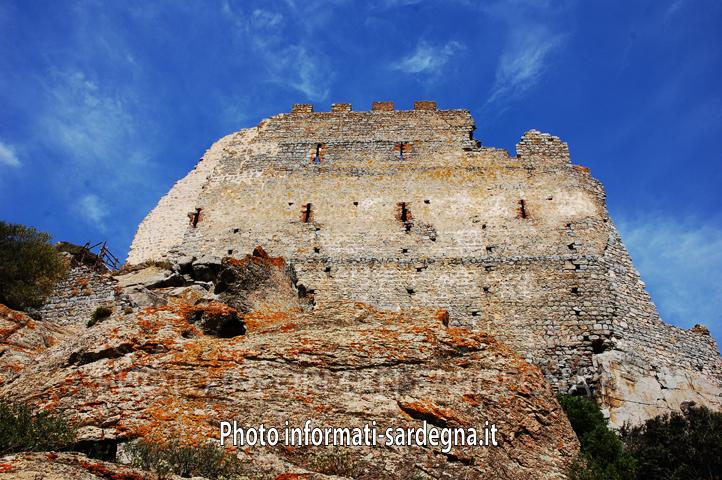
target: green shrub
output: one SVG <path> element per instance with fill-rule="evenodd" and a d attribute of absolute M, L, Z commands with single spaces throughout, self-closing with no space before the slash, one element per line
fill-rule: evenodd
<path fill-rule="evenodd" d="M 328 475 L 334 475 L 353 478 L 358 475 L 357 468 L 349 451 L 338 448 L 324 450 L 312 457 L 309 468 L 316 472 Z"/>
<path fill-rule="evenodd" d="M 51 292 L 57 283 L 67 275 L 67 264 L 63 257 L 50 243 L 51 235 L 23 225 L 11 224 L 0 221 L 0 302 L 11 308 L 20 309 L 40 306 Z"/>
<path fill-rule="evenodd" d="M 242 471 L 242 462 L 234 455 L 228 454 L 223 447 L 211 443 L 195 446 L 186 446 L 173 442 L 161 445 L 142 439 L 129 444 L 126 450 L 134 467 L 155 472 L 160 477 L 165 477 L 172 473 L 183 477 L 200 476 L 211 479 L 232 478 L 237 477 Z"/>
<path fill-rule="evenodd" d="M 671 480 L 694 479 L 718 480 L 722 478 L 722 413 L 711 411 L 705 407 L 686 406 L 681 413 L 675 412 L 649 420 L 637 427 L 622 429 L 622 438 L 628 449 L 637 460 L 637 478 L 646 480 L 667 479 Z"/>
<path fill-rule="evenodd" d="M 59 416 L 44 412 L 34 413 L 25 405 L 0 401 L 0 455 L 24 451 L 40 451 L 63 450 L 69 447 L 74 443 L 76 436 L 76 430 L 74 426 Z"/>
<path fill-rule="evenodd" d="M 99 306 L 93 313 L 90 320 L 87 323 L 87 327 L 91 327 L 100 322 L 110 317 L 113 311 L 112 308 L 105 306 Z"/>
<path fill-rule="evenodd" d="M 599 408 L 594 402 L 590 401 L 583 397 L 560 394 L 558 399 L 574 430 L 580 440 L 586 434 L 593 431 L 598 427 L 606 427 L 607 422 Z"/>
<path fill-rule="evenodd" d="M 625 450 L 624 445 L 617 435 L 607 427 L 607 423 L 599 408 L 595 403 L 584 398 L 566 395 L 558 395 L 559 400 L 580 442 L 581 449 L 579 457 L 572 465 L 569 474 L 570 480 L 635 480 L 635 462 L 630 453 Z"/>

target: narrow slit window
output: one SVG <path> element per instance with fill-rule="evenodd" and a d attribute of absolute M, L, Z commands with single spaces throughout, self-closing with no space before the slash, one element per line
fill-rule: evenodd
<path fill-rule="evenodd" d="M 523 219 L 527 219 L 528 215 L 526 207 L 526 203 L 524 199 L 522 199 L 518 202 L 519 206 L 518 210 L 519 216 L 519 218 Z"/>
<path fill-rule="evenodd" d="M 405 202 L 400 203 L 401 211 L 401 221 L 405 223 L 408 222 L 409 218 L 409 214 L 407 206 Z"/>
<path fill-rule="evenodd" d="M 311 203 L 307 203 L 307 204 L 303 206 L 301 219 L 303 223 L 308 223 L 311 221 L 312 213 L 312 205 Z"/>
<path fill-rule="evenodd" d="M 191 227 L 196 228 L 198 223 L 199 223 L 200 218 L 200 214 L 202 210 L 201 208 L 196 208 L 194 212 L 189 213 Z"/>
<path fill-rule="evenodd" d="M 407 203 L 405 202 L 401 202 L 397 204 L 397 218 L 403 225 L 406 233 L 410 233 L 413 226 L 411 212 Z"/>
<path fill-rule="evenodd" d="M 320 164 L 321 162 L 321 150 L 322 144 L 318 143 L 317 145 L 316 143 L 315 153 L 313 159 L 313 163 L 316 164 Z"/>

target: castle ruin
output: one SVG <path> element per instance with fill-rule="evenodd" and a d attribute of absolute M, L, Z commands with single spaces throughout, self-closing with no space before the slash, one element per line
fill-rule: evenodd
<path fill-rule="evenodd" d="M 209 149 L 192 172 L 176 184 L 139 226 L 127 263 L 195 257 L 197 262 L 219 263 L 222 257 L 241 255 L 261 244 L 270 254 L 284 257 L 294 266 L 299 284 L 317 305 L 347 298 L 391 310 L 422 306 L 447 308 L 450 324 L 491 332 L 541 367 L 550 383 L 560 391 L 594 394 L 609 412 L 612 426 L 639 421 L 680 407 L 687 400 L 722 410 L 722 363 L 717 345 L 703 326 L 684 330 L 662 322 L 606 210 L 604 189 L 585 167 L 571 163 L 568 146 L 558 138 L 532 130 L 523 135 L 513 156 L 502 149 L 483 146 L 473 137 L 474 121 L 467 110 L 437 110 L 435 102 L 416 102 L 414 110 L 396 111 L 392 102 L 375 102 L 371 111 L 356 112 L 347 104 L 334 104 L 330 112 L 314 112 L 311 105 L 294 105 L 291 112 L 261 121 L 258 126 L 225 136 Z"/>

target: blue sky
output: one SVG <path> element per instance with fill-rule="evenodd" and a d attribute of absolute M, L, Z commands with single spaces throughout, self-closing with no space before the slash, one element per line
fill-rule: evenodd
<path fill-rule="evenodd" d="M 399 108 L 410 108 L 414 100 L 433 99 L 443 108 L 471 109 L 483 144 L 513 149 L 522 132 L 534 128 L 558 135 L 569 142 L 574 162 L 588 166 L 607 188 L 609 209 L 664 319 L 685 328 L 699 322 L 709 325 L 718 339 L 722 339 L 722 215 L 720 211 L 722 171 L 722 2 L 709 0 L 597 1 L 553 1 L 373 0 L 363 2 L 306 0 L 224 1 L 1 1 L 0 6 L 0 219 L 37 226 L 59 239 L 80 243 L 108 239 L 114 252 L 124 258 L 137 225 L 175 181 L 187 173 L 214 140 L 302 102 L 313 102 L 318 110 L 327 110 L 332 102 L 352 102 L 357 110 L 367 110 L 373 100 L 394 100 Z"/>

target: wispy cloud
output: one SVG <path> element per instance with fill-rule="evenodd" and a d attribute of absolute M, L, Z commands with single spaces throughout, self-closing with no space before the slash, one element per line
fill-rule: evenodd
<path fill-rule="evenodd" d="M 521 97 L 537 85 L 542 79 L 554 54 L 565 44 L 566 34 L 561 31 L 559 16 L 567 9 L 567 5 L 545 1 L 525 0 L 509 0 L 511 1 L 485 3 L 480 8 L 486 15 L 505 26 L 507 33 L 499 58 L 495 73 L 495 79 L 490 91 L 486 104 L 499 103 Z"/>
<path fill-rule="evenodd" d="M 77 203 L 77 210 L 84 220 L 92 224 L 97 228 L 102 231 L 106 230 L 105 221 L 106 217 L 109 215 L 107 207 L 98 197 L 97 195 L 89 194 L 80 198 Z"/>
<path fill-rule="evenodd" d="M 241 44 L 250 46 L 258 58 L 260 70 L 265 72 L 267 81 L 278 86 L 289 87 L 299 92 L 311 101 L 324 101 L 328 96 L 334 75 L 327 59 L 314 48 L 312 42 L 303 40 L 307 38 L 312 40 L 319 32 L 318 21 L 324 15 L 311 15 L 308 11 L 316 8 L 315 4 L 306 5 L 303 11 L 292 2 L 285 13 L 292 17 L 290 22 L 282 13 L 266 9 L 257 8 L 248 12 L 226 0 L 222 7 L 222 13 L 235 27 Z M 289 23 L 302 28 L 303 34 L 297 36 L 298 41 L 288 42 L 287 28 Z M 314 23 L 315 30 L 308 30 L 307 24 Z"/>
<path fill-rule="evenodd" d="M 257 28 L 266 29 L 271 29 L 279 27 L 283 21 L 283 16 L 279 13 L 261 9 L 254 9 L 251 15 L 251 21 Z"/>
<path fill-rule="evenodd" d="M 667 321 L 686 328 L 698 323 L 704 323 L 714 331 L 719 340 L 722 336 L 722 283 L 719 278 L 722 267 L 722 229 L 716 224 L 707 223 L 694 219 L 677 219 L 658 214 L 652 216 L 625 218 L 618 224 L 623 241 L 630 251 L 635 265 L 638 269 L 660 311 L 661 316 Z"/>
<path fill-rule="evenodd" d="M 16 168 L 22 166 L 15 152 L 15 149 L 11 146 L 0 140 L 0 165 L 2 165 Z"/>
<path fill-rule="evenodd" d="M 555 51 L 563 44 L 564 35 L 552 33 L 546 26 L 538 25 L 512 31 L 507 45 L 502 52 L 496 71 L 495 81 L 488 102 L 492 103 L 500 100 L 519 97 L 531 89 L 539 82 L 546 70 L 550 56 Z"/>
<path fill-rule="evenodd" d="M 423 2 L 425 0 L 377 0 L 370 3 L 370 9 L 390 9 L 410 6 L 417 5 Z"/>
<path fill-rule="evenodd" d="M 38 131 L 44 132 L 42 140 L 53 149 L 61 149 L 68 153 L 68 168 L 82 180 L 91 177 L 101 178 L 106 187 L 126 187 L 144 181 L 145 176 L 139 174 L 148 157 L 143 151 L 139 141 L 138 122 L 132 113 L 134 100 L 132 96 L 125 95 L 117 85 L 107 86 L 80 70 L 53 71 L 43 85 L 45 100 Z"/>
<path fill-rule="evenodd" d="M 414 74 L 424 73 L 434 75 L 440 73 L 442 69 L 453 56 L 464 49 L 463 45 L 456 41 L 450 41 L 443 45 L 432 45 L 422 40 L 417 46 L 414 52 L 404 57 L 399 61 L 391 65 L 392 69 Z"/>

